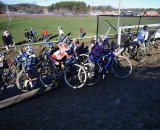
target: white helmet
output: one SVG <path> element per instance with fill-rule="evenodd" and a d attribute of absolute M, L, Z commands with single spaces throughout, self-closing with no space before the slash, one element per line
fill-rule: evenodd
<path fill-rule="evenodd" d="M 102 41 L 104 41 L 108 39 L 109 39 L 108 35 L 102 35 L 101 37 Z"/>
<path fill-rule="evenodd" d="M 25 47 L 26 53 L 30 54 L 34 53 L 34 51 L 33 47 L 28 45 L 28 46 Z"/>

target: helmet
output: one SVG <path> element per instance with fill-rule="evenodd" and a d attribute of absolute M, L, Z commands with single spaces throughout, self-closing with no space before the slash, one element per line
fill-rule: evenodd
<path fill-rule="evenodd" d="M 25 47 L 25 48 L 27 54 L 31 54 L 35 52 L 34 51 L 33 47 L 28 45 L 28 46 Z"/>
<path fill-rule="evenodd" d="M 104 45 L 106 45 L 108 43 L 108 39 L 109 39 L 108 35 L 103 35 L 102 37 L 101 35 L 101 39 Z"/>
<path fill-rule="evenodd" d="M 148 30 L 148 26 L 146 24 L 143 28 L 143 30 Z"/>
<path fill-rule="evenodd" d="M 68 49 L 67 48 L 67 44 L 63 42 L 62 42 L 58 43 L 58 45 L 59 49 L 64 50 Z"/>

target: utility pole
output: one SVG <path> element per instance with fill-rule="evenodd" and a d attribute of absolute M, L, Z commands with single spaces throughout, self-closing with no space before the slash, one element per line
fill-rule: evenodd
<path fill-rule="evenodd" d="M 118 14 L 118 18 L 117 27 L 119 27 L 120 23 L 120 19 L 121 7 L 121 0 L 119 0 L 119 5 Z"/>

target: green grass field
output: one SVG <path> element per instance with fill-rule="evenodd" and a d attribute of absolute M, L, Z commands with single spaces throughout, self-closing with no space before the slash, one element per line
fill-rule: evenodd
<path fill-rule="evenodd" d="M 35 29 L 40 36 L 41 34 L 41 30 L 42 32 L 43 28 L 47 28 L 49 32 L 49 34 L 58 34 L 57 26 L 62 26 L 64 29 L 65 34 L 68 34 L 66 33 L 71 32 L 72 33 L 70 37 L 72 38 L 79 37 L 79 30 L 82 25 L 83 28 L 85 32 L 86 30 L 87 35 L 85 36 L 92 36 L 96 34 L 96 17 L 61 17 L 51 16 L 37 17 L 33 17 L 29 16 L 31 17 L 12 17 L 11 21 L 9 25 L 9 30 L 13 36 L 14 40 L 16 43 L 24 40 L 25 39 L 24 34 L 25 29 L 30 29 L 31 27 Z M 0 34 L 2 35 L 4 29 L 7 28 L 9 22 L 9 18 L 7 17 L 0 17 Z M 2 40 L 1 38 L 0 40 L 0 46 L 2 46 L 3 45 Z M 56 38 L 55 39 L 56 41 Z"/>
<path fill-rule="evenodd" d="M 72 33 L 70 37 L 72 38 L 76 38 L 79 37 L 80 27 L 82 26 L 84 30 L 87 34 L 86 36 L 91 36 L 96 35 L 97 18 L 95 17 L 69 17 L 49 16 L 34 16 L 36 17 L 30 16 L 28 16 L 24 17 L 20 16 L 18 17 L 12 17 L 10 23 L 8 17 L 0 17 L 0 34 L 2 35 L 3 32 L 5 28 L 9 27 L 9 31 L 10 31 L 13 36 L 15 42 L 17 43 L 22 41 L 25 39 L 24 34 L 25 29 L 30 29 L 31 27 L 35 29 L 39 35 L 40 37 L 41 35 L 41 31 L 45 28 L 47 28 L 49 32 L 49 34 L 58 34 L 57 26 L 62 26 L 64 29 L 65 34 L 69 33 L 70 32 Z M 115 25 L 116 28 L 117 24 L 118 17 L 111 17 L 105 16 L 107 17 L 100 17 L 99 26 L 99 34 L 101 35 L 107 32 L 108 28 L 111 27 L 106 21 L 106 18 L 114 27 Z M 139 19 L 141 17 L 121 17 L 120 20 L 120 26 L 132 24 L 130 25 L 138 25 Z M 148 24 L 159 23 L 160 19 L 160 17 L 142 17 L 141 22 L 141 24 Z M 0 46 L 3 46 L 2 40 L 0 37 Z M 115 32 L 112 27 L 110 33 L 115 33 Z M 57 40 L 58 38 L 58 37 L 54 39 L 52 40 Z"/>

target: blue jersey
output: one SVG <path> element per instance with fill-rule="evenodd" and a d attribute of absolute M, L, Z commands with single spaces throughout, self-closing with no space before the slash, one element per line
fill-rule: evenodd
<path fill-rule="evenodd" d="M 27 58 L 27 56 L 26 52 L 23 52 L 19 54 L 15 59 L 17 63 L 18 64 L 22 62 L 25 62 Z"/>
<path fill-rule="evenodd" d="M 101 44 L 96 45 L 92 50 L 91 53 L 94 55 L 99 56 L 102 52 L 104 48 L 105 47 Z"/>
<path fill-rule="evenodd" d="M 138 34 L 136 38 L 138 40 L 147 40 L 148 38 L 148 30 L 143 30 L 139 32 L 138 33 Z"/>

